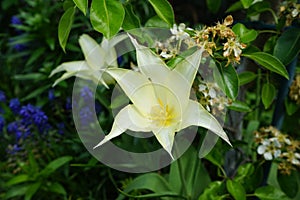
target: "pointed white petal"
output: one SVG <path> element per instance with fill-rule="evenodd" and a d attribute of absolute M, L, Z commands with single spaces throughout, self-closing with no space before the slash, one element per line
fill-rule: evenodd
<path fill-rule="evenodd" d="M 168 152 L 172 159 L 174 160 L 174 158 L 172 154 L 172 149 L 174 141 L 175 133 L 174 127 L 170 126 L 171 127 L 163 127 L 153 132 L 155 136 L 164 149 Z"/>
<path fill-rule="evenodd" d="M 106 64 L 110 66 L 116 67 L 118 66 L 117 59 L 117 54 L 115 49 L 115 45 L 129 37 L 125 34 L 120 34 L 122 35 L 118 35 L 109 40 L 108 40 L 105 38 L 104 37 L 101 43 L 101 46 L 106 53 L 105 57 L 106 63 Z"/>
<path fill-rule="evenodd" d="M 163 60 L 157 55 L 148 48 L 144 46 L 138 44 L 138 42 L 133 38 L 129 35 L 130 38 L 132 42 L 136 49 L 137 61 L 138 66 L 141 72 L 149 78 L 150 78 L 153 83 L 164 83 L 166 78 L 167 74 L 170 70 Z"/>
<path fill-rule="evenodd" d="M 104 67 L 104 61 L 105 55 L 106 53 L 94 39 L 89 36 L 85 34 L 82 34 L 79 39 L 79 43 L 84 54 L 86 60 L 88 64 L 92 69 L 96 70 Z"/>
<path fill-rule="evenodd" d="M 112 76 L 118 83 L 123 90 L 129 98 L 137 108 L 137 109 L 145 115 L 150 112 L 151 108 L 152 105 L 157 104 L 157 99 L 156 99 L 152 83 L 142 74 L 141 73 L 130 70 L 123 69 L 119 68 L 111 68 L 106 71 L 106 72 Z"/>
<path fill-rule="evenodd" d="M 63 63 L 57 67 L 51 72 L 50 77 L 57 73 L 62 71 L 73 72 L 77 72 L 82 70 L 86 70 L 89 69 L 86 62 L 84 61 L 72 61 L 74 62 L 69 62 Z"/>
<path fill-rule="evenodd" d="M 224 140 L 230 145 L 232 145 L 231 144 L 227 136 L 222 127 L 219 123 L 209 112 L 205 110 L 201 104 L 190 99 L 187 108 L 183 111 L 185 111 L 184 115 L 182 117 L 182 123 L 179 129 L 183 129 L 189 126 L 194 125 L 203 127 L 213 132 L 223 139 Z"/>
<path fill-rule="evenodd" d="M 120 135 L 127 130 L 146 132 L 151 131 L 147 129 L 148 125 L 148 121 L 139 114 L 136 109 L 133 105 L 129 105 L 125 107 L 117 114 L 111 130 L 109 134 L 105 136 L 103 140 L 98 144 L 94 147 L 94 149 L 100 146 L 113 138 L 114 138 Z"/>
<path fill-rule="evenodd" d="M 191 55 L 187 57 L 179 63 L 176 66 L 173 70 L 174 71 L 175 71 L 182 75 L 186 80 L 189 85 L 190 89 L 197 73 L 202 57 L 203 49 L 199 49 Z"/>

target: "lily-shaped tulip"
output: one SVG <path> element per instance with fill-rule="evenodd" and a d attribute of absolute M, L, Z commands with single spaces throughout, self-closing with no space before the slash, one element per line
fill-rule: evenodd
<path fill-rule="evenodd" d="M 62 71 L 66 71 L 60 78 L 55 81 L 54 86 L 61 81 L 71 77 L 76 76 L 84 79 L 91 80 L 96 84 L 100 83 L 107 87 L 107 83 L 113 82 L 112 81 L 111 77 L 107 76 L 103 73 L 107 67 L 118 67 L 117 59 L 117 55 L 114 46 L 126 37 L 126 35 L 121 35 L 116 37 L 112 40 L 108 40 L 104 38 L 103 39 L 100 45 L 92 38 L 88 35 L 84 34 L 79 37 L 79 43 L 84 55 L 85 60 L 81 61 L 75 61 L 63 63 L 51 72 L 50 77 L 57 73 Z"/>
<path fill-rule="evenodd" d="M 95 148 L 118 136 L 127 130 L 139 132 L 152 132 L 162 146 L 169 154 L 173 158 L 172 153 L 172 149 L 175 133 L 183 129 L 192 125 L 200 126 L 210 130 L 230 144 L 228 137 L 217 120 L 196 101 L 190 99 L 190 91 L 200 63 L 203 49 L 198 50 L 177 64 L 177 66 L 172 70 L 156 55 L 148 48 L 140 45 L 133 38 L 132 41 L 136 48 L 137 58 L 137 62 L 140 72 L 118 68 L 107 69 L 107 73 L 111 75 L 117 82 L 128 97 L 132 103 L 123 108 L 117 115 L 114 122 L 111 130 Z"/>

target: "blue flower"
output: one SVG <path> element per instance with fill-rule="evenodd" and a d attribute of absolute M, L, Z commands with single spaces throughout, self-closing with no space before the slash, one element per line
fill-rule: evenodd
<path fill-rule="evenodd" d="M 9 103 L 9 107 L 12 111 L 14 114 L 18 114 L 20 111 L 21 106 L 18 98 L 15 98 L 11 99 Z"/>
<path fill-rule="evenodd" d="M 51 102 L 52 101 L 56 98 L 55 97 L 54 89 L 50 89 L 48 92 L 48 98 Z"/>
<path fill-rule="evenodd" d="M 19 17 L 15 16 L 12 16 L 11 20 L 11 24 L 14 25 L 21 25 L 22 23 L 22 22 Z"/>
<path fill-rule="evenodd" d="M 66 100 L 65 109 L 69 111 L 70 109 L 71 111 L 72 107 L 71 99 L 69 96 Z"/>
<path fill-rule="evenodd" d="M 93 114 L 90 108 L 91 107 L 86 106 L 88 107 L 85 107 L 81 108 L 79 113 L 80 117 L 80 122 L 82 126 L 87 126 L 92 122 L 93 118 L 93 116 L 92 118 Z"/>
<path fill-rule="evenodd" d="M 30 134 L 30 129 L 20 121 L 16 121 L 9 123 L 7 127 L 7 131 L 10 133 L 14 133 L 17 141 L 22 138 L 27 138 Z"/>
<path fill-rule="evenodd" d="M 23 149 L 17 145 L 19 144 L 14 144 L 12 147 L 11 144 L 8 148 L 7 153 L 11 155 L 15 154 L 16 153 L 21 150 Z"/>
<path fill-rule="evenodd" d="M 23 117 L 22 122 L 24 124 L 27 126 L 31 125 L 29 124 L 34 124 L 38 127 L 41 132 L 47 131 L 48 130 L 50 126 L 48 123 L 48 118 L 45 114 L 41 109 L 30 104 L 27 105 L 22 107 L 19 113 L 21 117 L 22 116 Z"/>
<path fill-rule="evenodd" d="M 5 120 L 3 116 L 1 114 L 0 117 L 0 131 L 1 133 L 5 124 Z"/>
<path fill-rule="evenodd" d="M 6 97 L 4 92 L 1 90 L 0 91 L 0 102 L 5 102 L 6 101 Z"/>
<path fill-rule="evenodd" d="M 58 130 L 58 134 L 62 135 L 63 134 L 64 134 L 65 125 L 62 121 L 61 123 L 58 123 L 57 126 Z"/>
<path fill-rule="evenodd" d="M 84 86 L 81 90 L 80 92 L 80 96 L 84 99 L 85 102 L 90 102 L 93 98 L 93 94 L 91 90 L 88 86 Z"/>

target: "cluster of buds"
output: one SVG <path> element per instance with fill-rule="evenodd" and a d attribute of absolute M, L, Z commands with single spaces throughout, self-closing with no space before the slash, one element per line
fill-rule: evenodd
<path fill-rule="evenodd" d="M 263 156 L 265 160 L 275 160 L 279 162 L 278 169 L 283 174 L 290 174 L 291 170 L 295 170 L 295 167 L 300 167 L 300 142 L 291 138 L 291 137 L 286 134 L 284 134 L 274 127 L 270 126 L 268 127 L 264 127 L 259 130 L 254 132 L 255 136 L 255 141 L 258 145 L 257 149 L 257 153 Z"/>
<path fill-rule="evenodd" d="M 216 116 L 225 114 L 226 110 L 225 111 L 226 108 L 231 102 L 225 95 L 216 83 L 208 82 L 201 82 L 198 86 L 198 90 L 199 94 L 198 99 L 199 97 L 199 102 L 206 110 L 210 112 L 214 115 Z"/>
<path fill-rule="evenodd" d="M 247 46 L 244 44 L 239 42 L 239 39 L 230 27 L 233 23 L 233 19 L 231 15 L 230 15 L 225 18 L 223 23 L 218 22 L 215 26 L 205 27 L 200 30 L 195 30 L 190 28 L 186 28 L 186 25 L 182 23 L 177 26 L 176 24 L 170 29 L 171 37 L 164 42 L 156 42 L 156 53 L 160 55 L 163 59 L 170 59 L 176 57 L 181 51 L 197 46 L 203 47 L 207 51 L 209 55 L 214 57 L 218 59 L 227 59 L 227 65 L 231 63 L 234 64 L 239 63 L 242 50 Z M 214 54 L 217 52 L 219 53 L 221 50 L 221 55 Z"/>
<path fill-rule="evenodd" d="M 291 100 L 295 101 L 299 106 L 300 104 L 300 75 L 297 75 L 295 79 L 291 85 L 290 87 L 289 96 L 291 99 Z"/>
<path fill-rule="evenodd" d="M 205 27 L 201 30 L 196 30 L 194 35 L 193 37 L 195 40 L 197 45 L 201 46 L 205 46 L 204 47 L 211 56 L 214 56 L 214 53 L 220 50 L 222 50 L 222 54 L 227 60 L 227 65 L 231 63 L 239 63 L 242 50 L 247 46 L 244 44 L 239 42 L 239 39 L 230 27 L 233 23 L 233 17 L 230 15 L 225 18 L 225 19 L 222 23 L 218 22 L 215 26 L 209 27 Z"/>
<path fill-rule="evenodd" d="M 283 1 L 280 7 L 280 11 L 279 16 L 285 18 L 285 24 L 286 26 L 290 26 L 294 20 L 300 19 L 300 4 L 297 3 L 292 1 Z"/>

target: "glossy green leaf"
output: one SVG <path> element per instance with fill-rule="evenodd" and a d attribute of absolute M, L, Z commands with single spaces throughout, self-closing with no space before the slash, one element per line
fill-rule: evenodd
<path fill-rule="evenodd" d="M 170 28 L 175 23 L 174 16 L 173 8 L 172 7 L 170 3 L 166 0 L 149 0 L 150 3 L 159 17 L 164 21 L 169 24 Z"/>
<path fill-rule="evenodd" d="M 240 0 L 244 8 L 246 9 L 250 7 L 254 1 L 255 0 Z"/>
<path fill-rule="evenodd" d="M 146 24 L 145 22 L 145 27 L 153 27 L 158 28 L 156 27 L 163 28 L 168 28 L 170 27 L 168 23 L 162 20 L 159 16 L 156 15 L 147 20 Z"/>
<path fill-rule="evenodd" d="M 74 18 L 76 7 L 69 7 L 62 16 L 59 22 L 58 29 L 58 35 L 59 43 L 64 52 L 67 42 L 72 26 Z"/>
<path fill-rule="evenodd" d="M 288 73 L 285 67 L 278 58 L 275 57 L 270 54 L 262 52 L 253 52 L 255 53 L 247 54 L 243 54 L 243 56 L 247 57 L 255 61 L 262 66 L 271 71 L 281 75 L 286 78 L 289 79 Z"/>
<path fill-rule="evenodd" d="M 229 66 L 221 68 L 221 74 L 223 77 L 224 84 L 225 88 L 225 92 L 228 97 L 232 99 L 234 99 L 237 97 L 239 89 L 239 81 L 238 76 L 236 71 L 232 65 L 229 65 Z"/>
<path fill-rule="evenodd" d="M 235 101 L 231 103 L 228 107 L 231 111 L 232 110 L 240 112 L 251 112 L 252 110 L 246 103 L 241 101 L 235 100 Z"/>
<path fill-rule="evenodd" d="M 72 160 L 72 157 L 70 156 L 63 156 L 65 157 L 61 157 L 56 159 L 48 164 L 40 173 L 40 175 L 44 177 L 44 178 L 49 176 L 50 175 L 59 168 Z"/>
<path fill-rule="evenodd" d="M 84 15 L 86 15 L 88 4 L 88 0 L 73 0 L 73 1 L 78 8 L 82 11 Z"/>
<path fill-rule="evenodd" d="M 252 29 L 250 29 L 246 28 L 246 26 L 240 23 L 238 23 L 234 25 L 232 29 L 236 35 L 237 34 L 239 36 L 242 43 L 248 43 L 254 40 L 255 40 L 258 35 L 258 32 L 256 30 Z"/>
<path fill-rule="evenodd" d="M 35 183 L 34 183 L 29 186 L 27 191 L 26 192 L 24 200 L 31 200 L 33 196 L 38 190 L 41 186 L 41 182 L 37 182 Z"/>
<path fill-rule="evenodd" d="M 278 39 L 276 44 L 274 48 L 274 52 L 273 55 L 277 57 L 282 63 L 286 65 L 290 63 L 300 52 L 300 28 L 291 28 L 284 32 L 283 33 Z"/>
<path fill-rule="evenodd" d="M 248 83 L 249 83 L 257 78 L 257 74 L 254 73 L 249 71 L 245 71 L 243 72 L 238 75 L 239 77 L 240 85 L 244 85 Z"/>
<path fill-rule="evenodd" d="M 289 200 L 289 198 L 279 189 L 272 186 L 262 186 L 264 187 L 257 188 L 254 193 L 254 194 L 262 200 Z"/>
<path fill-rule="evenodd" d="M 267 83 L 263 85 L 262 89 L 262 93 L 261 95 L 263 104 L 264 104 L 265 109 L 269 108 L 269 107 L 272 103 L 276 95 L 276 89 L 274 85 L 270 83 Z"/>
<path fill-rule="evenodd" d="M 228 192 L 233 196 L 235 200 L 246 200 L 246 193 L 244 188 L 240 183 L 229 179 L 228 181 L 227 179 L 226 185 Z"/>
<path fill-rule="evenodd" d="M 124 30 L 129 30 L 133 29 L 138 28 L 141 26 L 139 18 L 137 17 L 133 10 L 132 6 L 130 4 L 126 4 L 125 6 L 124 4 L 125 12 L 125 17 L 123 21 L 123 25 L 122 26 Z"/>
<path fill-rule="evenodd" d="M 293 170 L 292 170 L 290 175 L 280 174 L 282 173 L 277 173 L 277 180 L 280 186 L 280 187 L 285 194 L 291 198 L 293 198 L 297 195 L 299 187 L 297 177 L 298 179 L 297 172 Z"/>
<path fill-rule="evenodd" d="M 105 0 L 94 0 L 91 5 L 90 14 L 90 19 L 93 26 L 95 30 L 103 34 L 106 38 L 110 38 L 116 34 L 120 29 L 123 23 L 123 22 L 125 15 L 125 11 L 122 5 L 119 1 Z"/>
<path fill-rule="evenodd" d="M 215 14 L 216 13 L 218 12 L 221 6 L 222 2 L 222 0 L 206 0 L 206 4 L 209 10 L 210 11 Z"/>
<path fill-rule="evenodd" d="M 273 54 L 274 48 L 278 38 L 278 36 L 277 35 L 269 37 L 267 41 L 265 43 L 263 48 L 263 52 L 264 52 L 268 53 Z"/>

